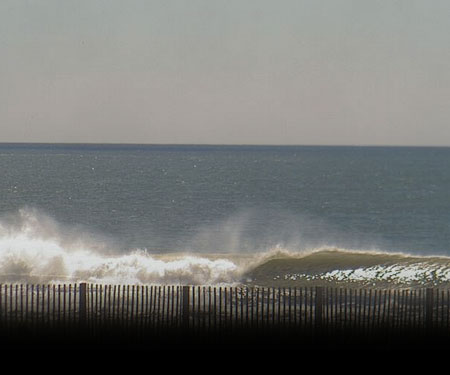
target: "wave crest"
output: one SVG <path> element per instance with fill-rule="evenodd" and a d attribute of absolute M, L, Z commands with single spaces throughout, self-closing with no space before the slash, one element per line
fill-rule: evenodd
<path fill-rule="evenodd" d="M 235 281 L 237 267 L 232 261 L 225 259 L 214 259 L 192 254 L 166 256 L 150 255 L 144 250 L 130 250 L 127 254 L 119 255 L 107 250 L 110 243 L 78 228 L 69 228 L 57 222 L 47 215 L 34 209 L 24 208 L 13 214 L 0 218 L 0 282 L 47 283 L 72 282 L 84 282 L 138 284 L 162 283 L 179 284 L 213 284 Z"/>
<path fill-rule="evenodd" d="M 297 251 L 279 246 L 259 253 L 238 252 L 222 254 L 186 253 L 150 254 L 140 249 L 131 249 L 124 255 L 111 250 L 111 243 L 102 238 L 82 229 L 65 226 L 39 211 L 31 209 L 23 209 L 12 215 L 0 217 L 0 283 L 41 283 L 84 282 L 118 284 L 147 284 L 226 285 L 243 284 L 273 287 L 278 286 L 329 285 L 333 286 L 410 287 L 438 286 L 450 287 L 450 258 L 442 256 L 425 256 L 369 250 L 353 250 L 329 247 L 318 248 L 305 251 Z"/>
<path fill-rule="evenodd" d="M 394 253 L 379 251 L 353 250 L 334 248 L 322 248 L 303 253 L 277 253 L 247 271 L 247 277 L 255 284 L 271 286 L 286 286 L 312 284 L 319 285 L 344 285 L 382 287 L 414 287 L 437 286 L 450 286 L 450 258 L 442 256 L 421 256 L 402 253 Z"/>

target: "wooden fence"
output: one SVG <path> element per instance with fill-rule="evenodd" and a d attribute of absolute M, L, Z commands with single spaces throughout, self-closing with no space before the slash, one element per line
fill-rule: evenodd
<path fill-rule="evenodd" d="M 36 326 L 55 326 L 76 324 L 93 329 L 104 325 L 135 326 L 142 328 L 184 328 L 199 330 L 243 328 L 294 327 L 309 329 L 351 328 L 369 331 L 387 327 L 393 329 L 437 328 L 450 331 L 450 290 L 427 289 L 409 290 L 349 289 L 320 287 L 308 288 L 253 288 L 241 287 L 96 285 L 83 283 L 66 285 L 0 285 L 0 328 L 18 324 Z"/>

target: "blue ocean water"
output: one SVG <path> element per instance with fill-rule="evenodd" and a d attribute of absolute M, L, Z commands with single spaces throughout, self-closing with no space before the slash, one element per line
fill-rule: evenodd
<path fill-rule="evenodd" d="M 25 245 L 18 246 L 19 240 L 35 241 L 36 249 L 43 251 L 42 241 L 56 245 L 68 252 L 78 244 L 84 248 L 117 257 L 133 253 L 137 249 L 151 255 L 188 253 L 193 254 L 225 254 L 244 255 L 266 252 L 274 248 L 297 252 L 320 248 L 395 253 L 399 252 L 416 256 L 450 256 L 450 148 L 386 147 L 250 146 L 140 145 L 52 144 L 0 144 L 0 259 L 3 263 L 3 274 L 12 274 L 10 261 Z M 20 268 L 20 262 L 12 263 L 23 273 L 32 273 L 35 267 L 28 262 Z M 70 266 L 63 258 L 65 273 Z"/>

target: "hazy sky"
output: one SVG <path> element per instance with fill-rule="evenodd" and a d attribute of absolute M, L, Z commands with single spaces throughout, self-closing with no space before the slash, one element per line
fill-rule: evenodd
<path fill-rule="evenodd" d="M 450 0 L 440 0 L 103 0 L 0 0 L 0 142 L 86 142 L 250 144 L 450 145 Z"/>

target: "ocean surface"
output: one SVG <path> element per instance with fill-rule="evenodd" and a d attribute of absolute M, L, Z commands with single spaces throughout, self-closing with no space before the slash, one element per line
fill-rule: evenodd
<path fill-rule="evenodd" d="M 92 282 L 96 283 L 284 286 L 323 285 L 358 287 L 450 287 L 450 148 L 380 147 L 258 146 L 24 144 L 0 144 L 0 283 Z"/>

